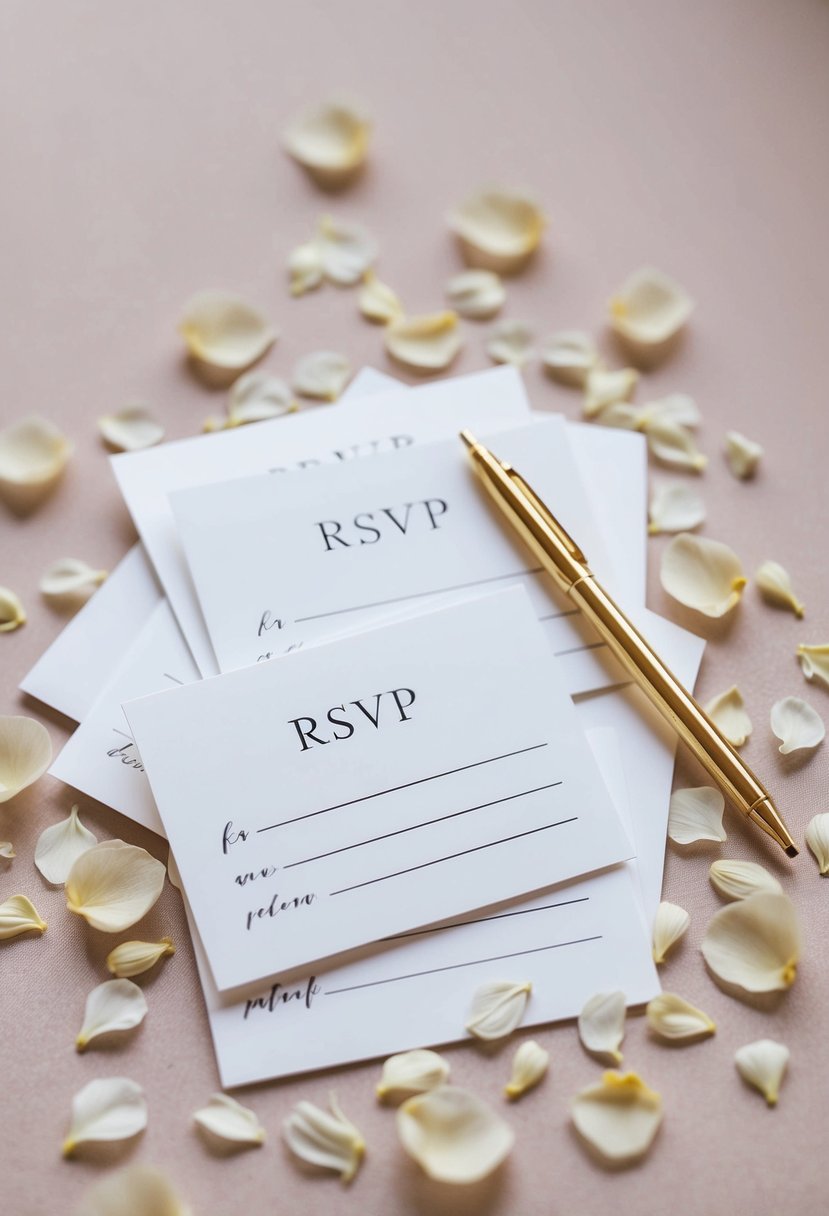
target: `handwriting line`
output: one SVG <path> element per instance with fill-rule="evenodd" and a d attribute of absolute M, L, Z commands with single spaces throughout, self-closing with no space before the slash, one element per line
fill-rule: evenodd
<path fill-rule="evenodd" d="M 447 930 L 519 916 L 566 907 L 580 903 L 589 902 L 590 896 L 584 896 L 551 904 L 527 908 L 521 908 L 510 911 L 443 924 L 391 935 L 378 940 L 382 942 L 392 941 L 434 933 L 439 933 Z"/>

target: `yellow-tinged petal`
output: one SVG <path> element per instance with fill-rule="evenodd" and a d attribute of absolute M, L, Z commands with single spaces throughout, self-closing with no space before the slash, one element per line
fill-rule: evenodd
<path fill-rule="evenodd" d="M 290 1149 L 301 1159 L 311 1164 L 338 1172 L 343 1182 L 351 1182 L 360 1166 L 366 1147 L 361 1131 L 343 1114 L 333 1093 L 329 1097 L 330 1113 L 308 1102 L 300 1101 L 283 1123 L 283 1136 Z"/>
<path fill-rule="evenodd" d="M 665 959 L 667 954 L 672 947 L 686 932 L 690 924 L 690 915 L 685 909 L 674 903 L 667 901 L 661 901 L 658 907 L 654 921 L 652 936 L 652 954 L 655 964 L 661 964 Z"/>
<path fill-rule="evenodd" d="M 358 297 L 358 304 L 360 311 L 368 320 L 380 324 L 386 324 L 403 315 L 403 308 L 399 298 L 393 289 L 379 279 L 371 269 L 366 269 Z"/>
<path fill-rule="evenodd" d="M 720 894 L 731 900 L 742 899 L 759 892 L 782 893 L 782 887 L 778 880 L 760 864 L 748 861 L 721 859 L 712 863 L 709 869 L 709 877 L 712 884 Z"/>
<path fill-rule="evenodd" d="M 52 752 L 50 737 L 44 726 L 34 719 L 22 716 L 0 716 L 0 803 L 7 801 L 36 781 L 46 770 L 51 762 Z"/>
<path fill-rule="evenodd" d="M 298 361 L 293 371 L 292 384 L 294 392 L 301 396 L 332 402 L 340 396 L 352 373 L 351 365 L 346 357 L 338 353 L 330 351 L 317 351 L 305 356 Z"/>
<path fill-rule="evenodd" d="M 336 100 L 320 104 L 303 112 L 290 122 L 283 136 L 286 150 L 309 174 L 318 185 L 326 189 L 340 188 L 350 182 L 362 167 L 367 157 L 371 132 L 370 120 L 361 106 L 349 101 Z"/>
<path fill-rule="evenodd" d="M 29 416 L 0 432 L 0 495 L 16 510 L 26 511 L 37 505 L 57 484 L 73 451 L 72 445 L 55 426 L 40 417 Z"/>
<path fill-rule="evenodd" d="M 693 435 L 687 427 L 671 418 L 658 415 L 654 417 L 646 415 L 643 420 L 642 428 L 645 434 L 650 452 L 661 462 L 672 467 L 681 468 L 701 474 L 707 464 L 707 457 L 699 451 Z"/>
<path fill-rule="evenodd" d="M 635 369 L 629 368 L 611 370 L 597 365 L 589 370 L 584 381 L 585 394 L 583 404 L 583 413 L 586 418 L 591 419 L 600 416 L 605 409 L 618 403 L 628 402 L 633 394 L 640 375 Z"/>
<path fill-rule="evenodd" d="M 423 372 L 434 372 L 447 368 L 459 353 L 464 341 L 459 331 L 457 315 L 450 311 L 395 319 L 386 326 L 384 333 L 384 341 L 387 352 L 398 362 L 411 369 Z"/>
<path fill-rule="evenodd" d="M 571 1111 L 573 1121 L 579 1133 L 605 1160 L 618 1165 L 632 1162 L 642 1157 L 649 1149 L 662 1121 L 662 1103 L 660 1095 L 649 1088 L 636 1073 L 623 1074 L 612 1070 L 604 1073 L 601 1081 L 582 1090 L 572 1102 Z"/>
<path fill-rule="evenodd" d="M 74 1212 L 74 1216 L 192 1216 L 191 1209 L 184 1204 L 166 1177 L 159 1170 L 139 1165 L 133 1165 L 104 1177 L 87 1192 L 80 1205 Z"/>
<path fill-rule="evenodd" d="M 15 895 L 0 903 L 0 940 L 9 939 L 30 931 L 35 931 L 41 934 L 46 930 L 47 926 L 37 912 L 34 906 L 28 898 L 22 895 Z"/>
<path fill-rule="evenodd" d="M 232 427 L 265 420 L 296 411 L 298 407 L 286 382 L 265 371 L 255 370 L 242 375 L 231 387 L 228 400 L 228 425 Z"/>
<path fill-rule="evenodd" d="M 815 748 L 824 740 L 826 731 L 823 720 L 813 707 L 800 698 L 790 696 L 775 702 L 771 708 L 770 719 L 772 730 L 780 741 L 779 753 L 788 754 L 797 750 Z"/>
<path fill-rule="evenodd" d="M 702 841 L 723 842 L 728 838 L 721 822 L 725 803 L 722 793 L 713 787 L 696 787 L 675 790 L 670 797 L 668 835 L 676 844 L 685 845 Z"/>
<path fill-rule="evenodd" d="M 12 843 L 9 841 L 0 841 L 0 857 L 4 860 L 12 860 L 16 855 Z"/>
<path fill-rule="evenodd" d="M 684 605 L 712 618 L 719 618 L 734 608 L 739 601 L 747 581 L 738 557 L 730 547 L 720 542 L 683 533 L 672 539 L 663 552 L 660 573 L 662 587 L 671 596 Z"/>
<path fill-rule="evenodd" d="M 464 318 L 475 320 L 489 319 L 499 312 L 506 299 L 506 290 L 499 275 L 490 270 L 467 270 L 451 277 L 447 284 L 446 293 L 449 304 L 454 311 Z"/>
<path fill-rule="evenodd" d="M 222 380 L 232 379 L 262 358 L 276 340 L 278 333 L 261 313 L 237 296 L 218 290 L 208 290 L 197 294 L 187 302 L 179 329 L 190 355 L 199 369 L 213 379 L 215 373 Z"/>
<path fill-rule="evenodd" d="M 532 987 L 529 981 L 518 983 L 511 981 L 491 981 L 481 986 L 475 992 L 464 1028 L 471 1034 L 483 1040 L 493 1040 L 505 1037 L 514 1031 L 523 1017 Z"/>
<path fill-rule="evenodd" d="M 145 406 L 137 404 L 125 407 L 116 413 L 100 417 L 98 421 L 99 430 L 105 442 L 112 448 L 118 451 L 131 451 L 143 449 L 161 442 L 165 433 L 163 425 L 156 420 Z"/>
<path fill-rule="evenodd" d="M 687 394 L 679 393 L 672 393 L 663 398 L 652 401 L 642 406 L 643 420 L 643 429 L 648 425 L 658 421 L 671 422 L 687 428 L 696 428 L 702 421 L 699 409 L 694 399 Z"/>
<path fill-rule="evenodd" d="M 805 834 L 806 843 L 817 860 L 820 874 L 825 875 L 829 870 L 829 813 L 824 812 L 814 815 L 807 826 Z"/>
<path fill-rule="evenodd" d="M 510 1100 L 514 1100 L 541 1082 L 549 1067 L 549 1052 L 534 1040 L 526 1040 L 518 1046 L 513 1057 L 510 1079 L 505 1087 L 505 1094 Z"/>
<path fill-rule="evenodd" d="M 578 1030 L 581 1041 L 586 1050 L 605 1062 L 622 1063 L 622 1054 L 619 1049 L 624 1037 L 626 1006 L 625 994 L 618 991 L 609 993 L 598 993 L 587 1001 L 578 1018 Z"/>
<path fill-rule="evenodd" d="M 67 908 L 85 919 L 93 927 L 106 932 L 119 932 L 140 920 L 156 902 L 163 888 L 165 867 L 145 850 L 118 840 L 101 842 L 82 854 L 74 863 L 66 881 Z"/>
<path fill-rule="evenodd" d="M 810 681 L 814 680 L 829 687 L 829 644 L 799 644 L 796 651 L 805 678 Z"/>
<path fill-rule="evenodd" d="M 487 353 L 495 363 L 510 364 L 519 367 L 523 366 L 533 355 L 534 332 L 526 322 L 510 319 L 505 319 L 496 324 L 490 332 L 486 342 Z"/>
<path fill-rule="evenodd" d="M 716 1025 L 709 1016 L 681 997 L 672 993 L 663 992 L 649 1002 L 646 1009 L 647 1020 L 652 1031 L 659 1037 L 675 1043 L 698 1041 L 715 1033 Z"/>
<path fill-rule="evenodd" d="M 705 520 L 706 515 L 704 501 L 694 488 L 682 482 L 670 482 L 657 486 L 650 501 L 649 512 L 650 520 L 648 530 L 650 534 L 669 532 L 686 532 L 696 527 Z"/>
<path fill-rule="evenodd" d="M 745 480 L 751 478 L 754 474 L 764 451 L 760 444 L 749 439 L 738 432 L 733 431 L 726 434 L 726 456 L 730 469 L 737 478 Z"/>
<path fill-rule="evenodd" d="M 320 286 L 324 278 L 324 270 L 321 250 L 317 240 L 313 239 L 297 246 L 289 255 L 287 265 L 289 275 L 291 295 L 297 297 Z"/>
<path fill-rule="evenodd" d="M 694 302 L 681 286 L 662 272 L 650 267 L 643 267 L 629 276 L 609 302 L 610 323 L 615 332 L 640 356 L 661 353 L 686 323 L 694 307 Z"/>
<path fill-rule="evenodd" d="M 11 589 L 0 586 L 0 633 L 14 631 L 25 623 L 27 619 L 25 610 L 19 598 Z"/>
<path fill-rule="evenodd" d="M 704 958 L 714 976 L 725 983 L 752 993 L 786 990 L 795 981 L 801 946 L 799 928 L 794 908 L 786 895 L 762 891 L 722 908 L 711 920 L 701 946 Z"/>
<path fill-rule="evenodd" d="M 67 818 L 47 828 L 41 834 L 36 844 L 34 858 L 35 864 L 47 882 L 57 885 L 64 884 L 76 859 L 98 842 L 96 836 L 79 821 L 78 805 L 73 805 Z"/>
<path fill-rule="evenodd" d="M 61 558 L 51 564 L 41 577 L 39 587 L 42 595 L 47 599 L 62 607 L 77 608 L 87 600 L 107 578 L 108 571 L 99 569 L 94 569 L 81 559 L 71 558 Z"/>
<path fill-rule="evenodd" d="M 755 573 L 755 582 L 762 595 L 769 603 L 789 609 L 800 619 L 804 616 L 805 608 L 794 592 L 790 576 L 783 566 L 773 560 L 767 560 L 762 563 Z"/>
<path fill-rule="evenodd" d="M 540 244 L 547 221 L 535 200 L 523 193 L 499 189 L 485 189 L 470 197 L 447 217 L 449 226 L 458 238 L 464 258 L 468 265 L 491 270 L 501 274 L 511 274 L 523 269 Z"/>
<path fill-rule="evenodd" d="M 705 711 L 733 746 L 742 747 L 752 733 L 752 723 L 747 713 L 742 695 L 736 685 L 711 699 L 705 706 Z"/>
<path fill-rule="evenodd" d="M 591 336 L 581 331 L 561 331 L 552 335 L 544 344 L 541 354 L 543 366 L 552 378 L 567 385 L 583 388 L 589 374 L 595 369 L 601 367 L 601 360 L 595 342 Z"/>
<path fill-rule="evenodd" d="M 158 942 L 130 941 L 121 943 L 108 954 L 105 964 L 112 975 L 122 978 L 127 978 L 142 974 L 150 969 L 162 958 L 171 956 L 176 952 L 170 937 L 164 937 Z"/>
<path fill-rule="evenodd" d="M 378 250 L 376 241 L 366 228 L 356 223 L 346 223 L 324 215 L 320 220 L 315 240 L 319 253 L 324 275 L 328 280 L 341 286 L 350 286 L 358 283 L 377 257 Z"/>
<path fill-rule="evenodd" d="M 115 1032 L 127 1031 L 136 1027 L 142 1022 L 148 1011 L 147 1001 L 141 989 L 129 979 L 120 978 L 103 982 L 91 991 L 87 998 L 83 1024 L 76 1040 L 77 1051 L 84 1051 L 90 1041 L 99 1036 Z"/>
<path fill-rule="evenodd" d="M 214 1093 L 205 1107 L 194 1112 L 193 1118 L 197 1125 L 212 1135 L 222 1140 L 242 1146 L 260 1146 L 265 1142 L 266 1133 L 255 1113 L 225 1093 Z"/>
<path fill-rule="evenodd" d="M 62 1150 L 64 1156 L 70 1156 L 80 1144 L 89 1141 L 117 1141 L 133 1137 L 143 1131 L 147 1124 L 147 1105 L 142 1087 L 127 1078 L 116 1077 L 93 1079 L 73 1097 L 71 1125 Z"/>
<path fill-rule="evenodd" d="M 440 1182 L 461 1185 L 477 1182 L 486 1177 L 501 1164 L 513 1147 L 514 1135 L 507 1123 L 478 1096 L 460 1087 L 445 1085 L 423 1094 L 414 1096 L 402 1104 L 397 1111 L 397 1129 L 403 1148 L 421 1167 L 428 1176 Z"/>
<path fill-rule="evenodd" d="M 735 1063 L 738 1071 L 743 1079 L 762 1093 L 770 1107 L 777 1104 L 780 1089 L 790 1057 L 789 1049 L 784 1045 L 768 1038 L 744 1045 L 735 1052 Z"/>
<path fill-rule="evenodd" d="M 450 1067 L 447 1061 L 436 1052 L 426 1049 L 416 1049 L 391 1056 L 384 1062 L 380 1081 L 376 1088 L 377 1097 L 382 1100 L 392 1097 L 400 1097 L 425 1092 L 445 1083 L 449 1078 Z"/>

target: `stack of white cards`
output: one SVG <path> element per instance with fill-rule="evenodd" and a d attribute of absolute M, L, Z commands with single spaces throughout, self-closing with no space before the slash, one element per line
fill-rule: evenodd
<path fill-rule="evenodd" d="M 645 609 L 646 467 L 642 436 L 532 413 L 518 372 L 503 368 L 408 389 L 373 371 L 364 371 L 338 405 L 113 458 L 114 472 L 142 540 L 25 678 L 22 688 L 80 723 L 50 771 L 61 780 L 168 839 L 183 891 L 223 1084 L 227 1087 L 463 1038 L 464 1016 L 474 989 L 493 979 L 532 983 L 527 1024 L 573 1017 L 597 991 L 622 990 L 634 1005 L 658 992 L 649 928 L 659 897 L 675 742 L 607 653 L 607 648 L 506 529 L 473 474 L 457 432 L 465 426 L 521 471 L 587 553 L 592 568 L 686 684 L 693 686 L 703 643 Z"/>

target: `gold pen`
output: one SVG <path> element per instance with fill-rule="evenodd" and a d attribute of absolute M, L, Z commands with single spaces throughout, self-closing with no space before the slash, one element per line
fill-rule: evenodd
<path fill-rule="evenodd" d="M 521 476 L 464 430 L 459 434 L 468 449 L 475 470 L 498 507 L 566 596 L 581 609 L 627 672 L 680 737 L 739 811 L 776 841 L 791 859 L 799 853 L 768 792 L 697 702 L 669 670 L 604 589 L 596 581 L 581 550 Z"/>

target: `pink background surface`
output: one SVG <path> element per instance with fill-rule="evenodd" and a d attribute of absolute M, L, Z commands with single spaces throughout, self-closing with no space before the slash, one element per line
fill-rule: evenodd
<path fill-rule="evenodd" d="M 531 186 L 552 218 L 543 256 L 510 287 L 505 315 L 532 320 L 540 329 L 601 326 L 605 297 L 632 268 L 649 261 L 676 276 L 699 301 L 691 332 L 678 354 L 639 388 L 640 402 L 670 390 L 692 392 L 706 417 L 700 439 L 712 462 L 701 483 L 710 514 L 704 533 L 731 542 L 751 572 L 765 556 L 787 564 L 808 607 L 804 624 L 761 603 L 753 586 L 727 622 L 704 623 L 666 600 L 655 579 L 660 542 L 652 542 L 650 605 L 711 638 L 698 689 L 705 698 L 739 681 L 756 726 L 745 755 L 772 787 L 798 838 L 812 814 L 826 809 L 826 746 L 801 760 L 779 757 L 767 721 L 773 700 L 798 693 L 829 717 L 829 693 L 805 684 L 793 655 L 797 641 L 828 641 L 825 467 L 829 426 L 825 405 L 829 187 L 826 136 L 829 93 L 829 8 L 816 0 L 696 0 L 423 4 L 215 2 L 30 4 L 9 0 L 0 8 L 0 87 L 4 180 L 0 201 L 4 424 L 30 411 L 52 418 L 74 439 L 77 454 L 59 491 L 26 521 L 2 512 L 1 580 L 25 598 L 30 624 L 0 640 L 1 710 L 38 713 L 60 747 L 70 726 L 20 698 L 15 686 L 62 625 L 37 596 L 37 578 L 50 560 L 68 553 L 111 568 L 134 537 L 95 428 L 97 415 L 136 399 L 147 400 L 175 437 L 193 434 L 223 400 L 191 379 L 174 329 L 183 301 L 201 287 L 226 286 L 259 303 L 284 331 L 266 366 L 287 375 L 299 354 L 323 347 L 345 350 L 356 365 L 384 366 L 380 333 L 357 316 L 353 293 L 328 288 L 296 302 L 287 297 L 283 259 L 325 209 L 367 223 L 382 239 L 381 273 L 414 312 L 441 306 L 444 280 L 461 263 L 442 219 L 447 207 L 487 180 Z M 664 894 L 692 911 L 692 930 L 664 972 L 664 984 L 707 1009 L 719 1023 L 715 1039 L 677 1051 L 650 1043 L 642 1017 L 630 1019 L 624 1060 L 663 1093 L 667 1118 L 650 1159 L 626 1173 L 607 1173 L 588 1159 L 568 1126 L 567 1099 L 599 1074 L 567 1025 L 536 1034 L 553 1055 L 546 1084 L 505 1113 L 517 1132 L 516 1151 L 495 1177 L 465 1191 L 430 1184 L 397 1146 L 393 1114 L 373 1102 L 374 1065 L 243 1091 L 270 1133 L 266 1148 L 225 1160 L 207 1153 L 189 1119 L 219 1084 L 178 894 L 169 886 L 139 935 L 173 934 L 178 953 L 144 981 L 151 1015 L 126 1046 L 77 1056 L 72 1048 L 87 991 L 105 977 L 102 961 L 112 942 L 64 911 L 62 892 L 47 889 L 30 860 L 41 828 L 68 813 L 73 794 L 49 777 L 0 811 L 0 836 L 13 839 L 18 857 L 0 873 L 0 896 L 27 892 L 51 925 L 45 937 L 0 946 L 2 1047 L 0 1166 L 3 1211 L 20 1216 L 68 1211 L 111 1161 L 153 1162 L 168 1170 L 197 1213 L 289 1212 L 582 1216 L 599 1211 L 805 1213 L 824 1207 L 827 1097 L 827 890 L 806 852 L 792 866 L 729 816 L 727 847 L 669 859 Z M 716 855 L 758 858 L 779 874 L 803 916 L 805 951 L 799 981 L 771 1013 L 724 996 L 704 971 L 697 944 L 719 901 L 706 880 L 708 862 Z M 377 119 L 371 168 L 350 193 L 322 198 L 278 148 L 281 128 L 298 106 L 342 90 L 364 97 Z M 331 1085 L 370 1143 L 367 1164 L 349 1192 L 333 1178 L 306 1178 L 281 1148 L 279 1122 L 300 1096 L 323 1102 Z M 91 1077 L 128 1074 L 147 1089 L 149 1130 L 129 1148 L 63 1163 L 58 1156 L 73 1094 Z M 738 1080 L 731 1058 L 737 1045 L 768 1035 L 791 1045 L 791 1072 L 775 1112 Z M 498 1103 L 514 1043 L 489 1058 L 470 1045 L 448 1049 L 455 1078 Z M 735 427 L 764 443 L 768 456 L 755 484 L 734 482 L 720 457 L 724 431 Z M 98 836 L 117 835 L 166 856 L 156 838 L 88 800 L 82 812 Z M 535 405 L 578 416 L 579 400 L 531 367 L 525 377 Z M 484 330 L 470 323 L 458 371 L 485 366 Z"/>

